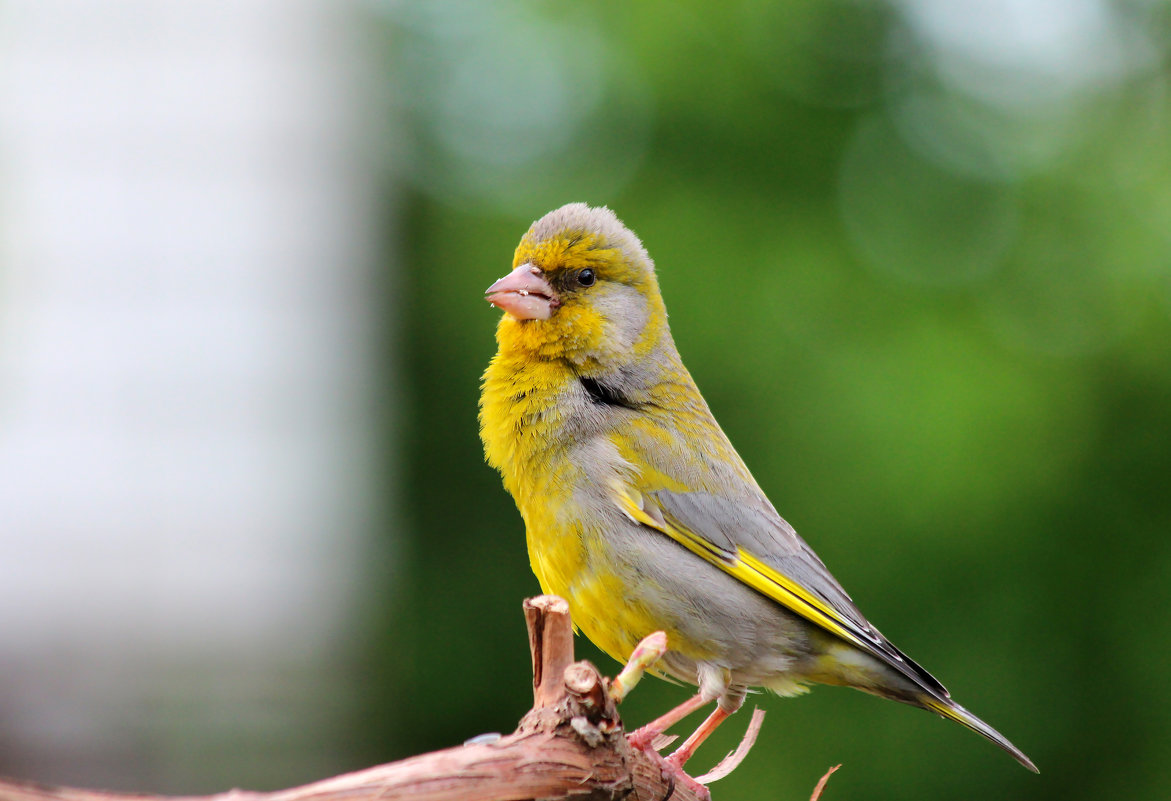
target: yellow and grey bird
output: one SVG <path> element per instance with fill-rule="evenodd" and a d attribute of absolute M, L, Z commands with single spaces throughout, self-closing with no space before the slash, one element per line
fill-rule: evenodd
<path fill-rule="evenodd" d="M 952 700 L 944 686 L 887 640 L 863 615 L 812 549 L 775 510 L 712 415 L 674 345 L 652 262 L 638 238 L 608 209 L 574 202 L 549 213 L 531 225 L 515 252 L 512 272 L 488 287 L 487 300 L 505 312 L 497 327 L 498 350 L 484 376 L 479 418 L 487 461 L 500 472 L 524 519 L 530 563 L 544 591 L 567 598 L 574 622 L 598 647 L 619 661 L 627 659 L 640 639 L 658 629 L 667 632 L 669 649 L 656 667 L 700 690 L 679 715 L 715 699 L 717 709 L 670 759 L 679 769 L 708 733 L 740 706 L 749 687 L 763 687 L 785 696 L 803 692 L 810 683 L 844 685 L 935 712 L 988 738 L 1033 772 L 1035 765 L 1000 733 Z"/>

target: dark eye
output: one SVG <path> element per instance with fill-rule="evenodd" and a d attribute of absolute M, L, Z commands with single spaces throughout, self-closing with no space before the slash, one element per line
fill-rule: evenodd
<path fill-rule="evenodd" d="M 596 281 L 596 275 L 592 269 L 587 268 L 580 271 L 577 275 L 577 281 L 581 286 L 586 287 L 592 286 Z"/>

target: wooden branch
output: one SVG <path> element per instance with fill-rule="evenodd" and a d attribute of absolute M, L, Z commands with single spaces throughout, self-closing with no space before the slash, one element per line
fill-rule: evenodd
<path fill-rule="evenodd" d="M 524 602 L 533 662 L 534 705 L 514 733 L 488 743 L 477 738 L 467 744 L 281 791 L 262 793 L 234 790 L 205 797 L 174 797 L 107 793 L 100 791 L 0 781 L 0 801 L 396 801 L 521 801 L 525 799 L 581 799 L 645 801 L 693 801 L 709 798 L 705 788 L 677 780 L 657 754 L 632 747 L 627 740 L 606 680 L 590 662 L 573 662 L 573 637 L 567 602 L 554 596 L 541 596 Z"/>

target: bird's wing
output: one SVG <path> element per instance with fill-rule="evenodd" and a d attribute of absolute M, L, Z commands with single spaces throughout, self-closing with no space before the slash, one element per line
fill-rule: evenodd
<path fill-rule="evenodd" d="M 925 688 L 947 699 L 947 689 L 890 643 L 868 622 L 814 552 L 767 502 L 736 501 L 708 492 L 640 491 L 630 486 L 619 487 L 617 500 L 623 512 L 635 522 L 659 531 L 696 554 L 796 614 L 850 644 L 884 661 Z"/>

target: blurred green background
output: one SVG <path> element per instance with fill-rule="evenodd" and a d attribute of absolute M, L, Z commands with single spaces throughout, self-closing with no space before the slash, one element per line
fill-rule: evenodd
<path fill-rule="evenodd" d="M 709 403 L 765 490 L 886 634 L 1037 761 L 1035 777 L 974 735 L 928 714 L 832 687 L 795 700 L 751 697 L 769 711 L 759 743 L 742 768 L 713 788 L 716 799 L 805 798 L 827 766 L 843 763 L 825 798 L 1164 798 L 1171 789 L 1171 694 L 1164 680 L 1171 630 L 1162 617 L 1171 595 L 1171 117 L 1168 5 L 1157 2 L 794 1 L 779 3 L 574 4 L 437 2 L 388 4 L 380 16 L 399 138 L 390 178 L 402 192 L 398 272 L 387 276 L 404 314 L 386 349 L 407 373 L 401 431 L 387 446 L 403 456 L 401 499 L 410 518 L 407 564 L 368 663 L 382 693 L 368 710 L 379 759 L 403 756 L 511 726 L 528 706 L 529 671 L 519 601 L 539 591 L 527 565 L 521 521 L 495 474 L 483 465 L 475 420 L 479 377 L 494 350 L 495 311 L 482 302 L 482 288 L 507 270 L 516 242 L 532 220 L 568 200 L 608 205 L 641 237 L 656 262 L 677 344 Z M 637 725 L 686 695 L 685 689 L 650 681 L 622 710 Z M 731 721 L 692 766 L 712 764 L 735 744 L 748 715 Z M 581 641 L 580 653 L 612 673 L 613 663 Z"/>

